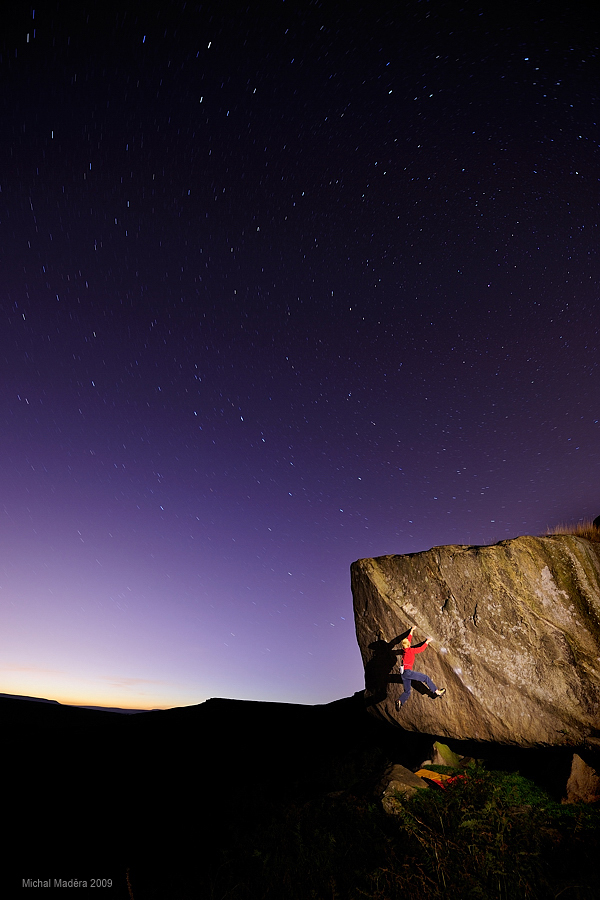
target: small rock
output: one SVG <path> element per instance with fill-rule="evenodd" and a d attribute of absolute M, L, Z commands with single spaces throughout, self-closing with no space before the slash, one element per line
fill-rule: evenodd
<path fill-rule="evenodd" d="M 428 789 L 427 783 L 409 769 L 399 764 L 391 764 L 386 770 L 376 792 L 381 799 L 384 811 L 389 814 L 396 814 L 402 799 L 409 799 L 420 789 Z"/>
<path fill-rule="evenodd" d="M 459 756 L 455 753 L 445 744 L 441 742 L 434 742 L 434 752 L 432 762 L 433 765 L 441 765 L 455 767 L 459 767 L 461 761 Z"/>
<path fill-rule="evenodd" d="M 587 764 L 578 754 L 574 754 L 572 763 L 571 772 L 566 788 L 567 790 L 566 803 L 592 803 L 600 800 L 600 778 L 594 769 Z"/>

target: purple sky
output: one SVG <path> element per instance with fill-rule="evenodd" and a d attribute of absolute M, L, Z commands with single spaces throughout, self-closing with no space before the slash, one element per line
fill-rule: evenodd
<path fill-rule="evenodd" d="M 348 3 L 164 3 L 90 3 L 22 5 L 3 31 L 0 154 L 0 302 L 1 426 L 0 690 L 80 703 L 132 707 L 188 705 L 212 696 L 318 704 L 349 695 L 364 685 L 354 630 L 348 567 L 359 557 L 416 551 L 447 543 L 487 543 L 600 514 L 599 462 L 598 273 L 600 170 L 598 31 L 581 13 L 530 3 L 528 18 L 467 3 L 370 3 L 350 13 Z"/>

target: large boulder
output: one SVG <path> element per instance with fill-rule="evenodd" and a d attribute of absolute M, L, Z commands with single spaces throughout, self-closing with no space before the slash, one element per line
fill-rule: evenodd
<path fill-rule="evenodd" d="M 572 535 L 538 537 L 524 536 L 489 546 L 442 546 L 420 553 L 357 560 L 351 567 L 356 632 L 365 667 L 366 701 L 370 712 L 407 730 L 451 738 L 504 743 L 526 747 L 561 746 L 600 748 L 600 544 Z M 414 625 L 414 644 L 430 637 L 428 649 L 416 656 L 414 668 L 428 674 L 438 687 L 448 688 L 445 697 L 435 698 L 416 681 L 409 701 L 397 711 L 394 702 L 403 690 L 396 663 L 394 639 Z"/>

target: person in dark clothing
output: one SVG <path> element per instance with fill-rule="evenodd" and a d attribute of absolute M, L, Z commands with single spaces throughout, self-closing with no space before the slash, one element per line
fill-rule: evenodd
<path fill-rule="evenodd" d="M 416 681 L 424 683 L 431 693 L 436 697 L 440 697 L 444 695 L 447 689 L 444 688 L 438 689 L 431 679 L 424 673 L 415 671 L 412 667 L 414 663 L 415 655 L 424 651 L 428 645 L 428 639 L 411 648 L 413 627 L 411 627 L 406 637 L 402 639 L 399 659 L 401 675 L 403 687 L 403 692 L 395 702 L 396 710 L 399 710 L 409 699 L 411 692 L 411 682 Z"/>

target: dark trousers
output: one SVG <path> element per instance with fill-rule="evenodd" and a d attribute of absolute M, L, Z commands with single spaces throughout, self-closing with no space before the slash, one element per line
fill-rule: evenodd
<path fill-rule="evenodd" d="M 409 669 L 405 669 L 401 676 L 404 690 L 399 698 L 399 702 L 401 706 L 405 704 L 409 698 L 411 693 L 411 681 L 418 681 L 424 683 L 432 693 L 435 693 L 437 689 L 434 683 L 426 674 Z"/>

